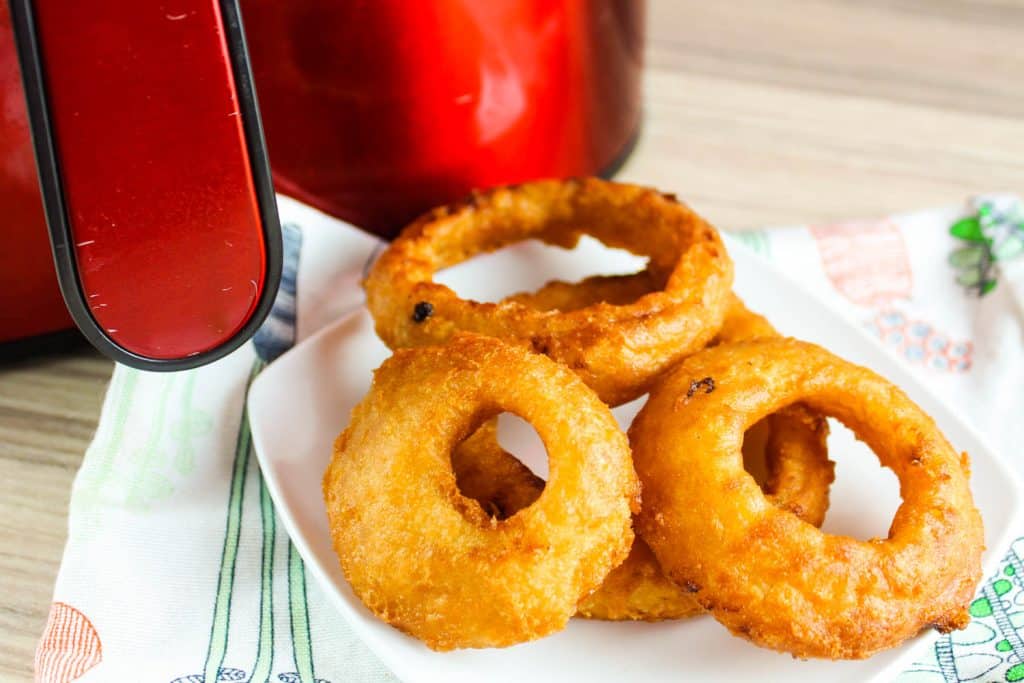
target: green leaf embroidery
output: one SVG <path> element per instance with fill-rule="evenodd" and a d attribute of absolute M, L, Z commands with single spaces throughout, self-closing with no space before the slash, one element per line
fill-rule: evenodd
<path fill-rule="evenodd" d="M 971 616 L 978 617 L 982 617 L 989 616 L 993 613 L 991 604 L 987 598 L 982 597 L 974 600 L 971 604 L 969 610 Z"/>
<path fill-rule="evenodd" d="M 983 296 L 995 289 L 999 272 L 998 264 L 1024 255 L 1024 204 L 1012 198 L 986 197 L 974 201 L 975 215 L 959 219 L 949 227 L 950 234 L 966 243 L 959 246 L 948 257 L 949 264 L 958 271 L 956 281 L 970 292 L 978 296 Z"/>
<path fill-rule="evenodd" d="M 949 256 L 949 264 L 958 269 L 976 267 L 983 261 L 986 251 L 984 246 L 976 245 L 968 245 L 960 248 L 953 252 Z"/>
<path fill-rule="evenodd" d="M 987 241 L 982 231 L 981 224 L 977 216 L 970 216 L 962 219 L 956 222 L 950 229 L 950 233 L 954 236 L 966 241 L 985 244 Z"/>
<path fill-rule="evenodd" d="M 983 274 L 979 269 L 963 270 L 957 275 L 956 279 L 957 283 L 965 287 L 976 287 L 982 280 Z"/>

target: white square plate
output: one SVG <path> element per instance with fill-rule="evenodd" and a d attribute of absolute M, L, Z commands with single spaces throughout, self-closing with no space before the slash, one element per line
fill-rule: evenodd
<path fill-rule="evenodd" d="M 253 382 L 248 405 L 255 447 L 267 485 L 283 523 L 310 570 L 357 633 L 395 674 L 409 683 L 507 682 L 580 680 L 594 683 L 632 681 L 889 681 L 913 660 L 915 647 L 932 640 L 928 634 L 864 662 L 798 661 L 787 655 L 761 649 L 730 635 L 709 616 L 661 624 L 596 622 L 575 618 L 561 634 L 511 648 L 437 653 L 376 619 L 352 593 L 333 554 L 321 494 L 321 478 L 330 457 L 333 440 L 345 427 L 351 410 L 369 388 L 371 373 L 390 353 L 376 337 L 369 314 L 361 308 L 305 341 L 271 365 Z M 993 571 L 1021 520 L 1020 486 L 1015 475 L 964 422 L 901 367 L 872 337 L 733 240 L 727 242 L 736 265 L 736 291 L 752 309 L 767 315 L 781 332 L 821 344 L 841 356 L 874 369 L 897 384 L 934 417 L 954 446 L 972 454 L 972 486 L 986 526 L 986 573 Z M 527 242 L 444 271 L 438 279 L 465 295 L 488 300 L 537 286 L 554 277 L 570 280 L 596 273 L 637 271 L 640 260 L 585 239 L 573 253 Z M 829 455 L 837 462 L 837 476 L 825 530 L 862 537 L 884 536 L 899 501 L 897 482 L 845 429 L 833 427 Z M 542 474 L 546 469 L 542 447 L 522 426 L 503 420 L 500 433 L 503 444 Z M 640 404 L 636 402 L 615 411 L 624 426 L 628 424 Z"/>

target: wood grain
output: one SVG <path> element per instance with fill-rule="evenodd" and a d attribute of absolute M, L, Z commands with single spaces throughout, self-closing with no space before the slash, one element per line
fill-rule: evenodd
<path fill-rule="evenodd" d="M 697 0 L 668 0 L 650 3 L 645 130 L 636 154 L 623 170 L 622 177 L 670 188 L 724 229 L 870 217 L 894 211 L 950 203 L 976 191 L 1024 190 L 1024 49 L 1019 48 L 1024 12 L 1022 0 L 959 2 L 947 0 L 804 0 L 704 2 Z"/>
<path fill-rule="evenodd" d="M 891 211 L 955 202 L 973 192 L 996 189 L 1024 192 L 1024 51 L 1019 47 L 1024 28 L 1024 0 L 733 0 L 719 4 L 693 0 L 651 0 L 644 126 L 640 144 L 620 176 L 674 191 L 724 228 L 876 216 Z M 90 351 L 0 367 L 0 680 L 30 680 L 32 651 L 44 623 L 65 537 L 67 499 L 72 479 L 95 426 L 111 364 Z"/>
<path fill-rule="evenodd" d="M 0 664 L 0 681 L 31 680 L 33 650 L 45 621 L 66 535 L 66 513 L 71 484 L 83 453 L 95 429 L 112 364 L 89 348 L 40 358 L 0 366 L 0 549 Z"/>

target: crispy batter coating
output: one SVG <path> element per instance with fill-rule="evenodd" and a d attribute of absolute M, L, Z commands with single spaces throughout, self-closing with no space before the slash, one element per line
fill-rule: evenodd
<path fill-rule="evenodd" d="M 541 181 L 476 193 L 462 203 L 434 210 L 408 226 L 375 263 L 364 284 L 378 334 L 391 349 L 441 343 L 460 330 L 496 336 L 542 352 L 572 369 L 609 404 L 619 404 L 643 394 L 656 376 L 681 359 L 706 345 L 722 323 L 732 279 L 732 263 L 716 230 L 675 198 L 645 188 L 589 178 L 563 181 Z M 432 281 L 435 272 L 479 253 L 493 251 L 525 239 L 535 239 L 570 249 L 585 233 L 605 243 L 649 258 L 646 274 L 661 287 L 624 304 L 597 303 L 574 311 L 540 310 L 514 300 L 491 303 L 462 300 L 449 288 Z"/>
<path fill-rule="evenodd" d="M 499 647 L 539 638 L 564 628 L 582 596 L 591 592 L 626 555 L 632 542 L 631 515 L 638 507 L 639 493 L 626 439 L 608 409 L 575 374 L 542 355 L 486 337 L 459 334 L 446 346 L 399 351 L 376 371 L 370 392 L 352 412 L 349 427 L 336 439 L 334 456 L 324 476 L 324 495 L 335 552 L 354 592 L 376 616 L 439 650 L 467 647 Z M 550 480 L 534 504 L 502 522 L 494 519 L 475 502 L 459 494 L 451 462 L 452 448 L 486 421 L 505 410 L 529 420 L 544 441 L 550 457 Z"/>
<path fill-rule="evenodd" d="M 712 341 L 711 346 L 765 338 L 774 338 L 780 335 L 765 317 L 748 309 L 742 300 L 733 293 L 729 300 L 727 314 L 721 329 Z"/>
<path fill-rule="evenodd" d="M 616 620 L 643 620 L 652 621 L 681 618 L 704 612 L 703 608 L 685 591 L 675 586 L 662 572 L 649 548 L 637 536 L 626 559 L 608 574 L 601 585 L 578 604 L 578 615 L 590 618 Z M 512 455 L 502 449 L 496 438 L 495 421 L 487 423 L 454 450 L 452 461 L 459 489 L 464 496 L 476 500 L 489 515 L 500 520 L 510 517 L 540 498 L 546 483 Z"/>
<path fill-rule="evenodd" d="M 621 275 L 597 275 L 586 278 L 578 282 L 550 281 L 536 291 L 516 293 L 508 297 L 503 301 L 520 303 L 538 311 L 556 311 L 567 313 L 603 303 L 616 306 L 627 306 L 645 295 L 655 292 L 664 287 L 664 281 L 658 282 L 650 269 L 636 273 Z"/>
<path fill-rule="evenodd" d="M 611 571 L 597 590 L 582 600 L 578 606 L 578 616 L 590 619 L 617 621 L 659 621 L 692 617 L 706 612 L 685 587 L 679 587 L 665 575 L 648 545 L 637 536 L 625 561 Z"/>
<path fill-rule="evenodd" d="M 768 434 L 765 446 L 766 478 L 762 487 L 776 505 L 791 511 L 815 526 L 821 525 L 828 506 L 828 491 L 833 478 L 833 465 L 827 455 L 827 422 L 804 407 L 797 404 L 765 419 Z M 579 604 L 579 616 L 596 619 L 654 621 L 692 616 L 704 611 L 686 587 L 679 587 L 665 576 L 644 540 L 637 538 L 626 560 L 610 572 L 600 587 Z M 530 470 L 499 446 L 493 421 L 482 427 L 454 451 L 453 464 L 460 490 L 497 516 L 509 515 L 530 504 L 545 486 Z M 652 284 L 644 273 L 633 276 L 601 276 L 578 283 L 550 283 L 536 292 L 516 295 L 525 304 L 572 310 L 600 301 L 624 302 L 634 299 Z M 777 335 L 766 319 L 748 310 L 739 298 L 732 294 L 729 312 L 716 342 Z"/>
<path fill-rule="evenodd" d="M 768 500 L 780 508 L 792 512 L 811 525 L 820 526 L 827 512 L 829 487 L 834 477 L 834 465 L 827 456 L 827 423 L 802 406 L 791 406 L 765 419 L 768 435 L 764 453 L 767 475 L 762 487 Z M 637 535 L 626 561 L 611 571 L 599 588 L 580 603 L 578 610 L 580 616 L 596 619 L 656 621 L 689 617 L 705 611 L 694 597 L 692 584 L 676 584 L 666 575 L 645 541 Z"/>
<path fill-rule="evenodd" d="M 896 645 L 930 625 L 944 631 L 967 626 L 967 607 L 980 578 L 983 529 L 961 460 L 931 419 L 896 387 L 865 368 L 843 361 L 817 346 L 794 340 L 762 340 L 715 347 L 691 357 L 669 373 L 654 389 L 629 431 L 635 464 L 644 488 L 644 503 L 635 525 L 656 555 L 663 569 L 677 584 L 693 586 L 697 600 L 734 633 L 762 646 L 784 651 L 799 657 L 863 658 Z M 892 469 L 900 481 L 903 499 L 886 538 L 866 541 L 825 533 L 772 504 L 743 469 L 740 448 L 744 432 L 755 421 L 797 401 L 843 422 L 874 450 L 882 464 Z M 690 392 L 691 385 L 710 377 L 714 391 Z"/>

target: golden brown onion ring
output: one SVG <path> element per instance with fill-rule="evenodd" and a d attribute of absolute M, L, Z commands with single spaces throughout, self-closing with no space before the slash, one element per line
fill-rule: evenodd
<path fill-rule="evenodd" d="M 716 347 L 690 357 L 658 383 L 630 429 L 635 465 L 643 483 L 644 504 L 636 520 L 637 530 L 650 545 L 663 569 L 678 584 L 691 586 L 698 601 L 734 633 L 765 647 L 786 651 L 798 657 L 861 658 L 896 645 L 930 625 L 945 632 L 968 624 L 967 607 L 980 577 L 983 529 L 969 489 L 965 456 L 959 456 L 930 419 L 896 387 L 865 368 L 843 361 L 817 346 L 793 340 L 762 340 Z M 886 538 L 866 541 L 825 533 L 771 503 L 744 470 L 740 448 L 745 430 L 759 419 L 797 401 L 837 418 L 856 432 L 899 478 L 903 500 Z"/>
<path fill-rule="evenodd" d="M 376 616 L 438 649 L 505 646 L 545 636 L 564 627 L 582 596 L 591 592 L 626 555 L 632 542 L 631 513 L 638 507 L 638 488 L 626 440 L 608 408 L 572 372 L 543 356 L 486 336 L 458 335 L 446 346 L 399 351 L 376 371 L 370 392 L 353 411 L 349 426 L 336 440 L 333 458 L 324 476 L 324 494 L 335 552 L 354 592 Z M 518 414 L 535 426 L 549 453 L 551 478 L 534 504 L 502 522 L 494 519 L 475 502 L 459 494 L 451 463 L 452 447 L 502 410 Z"/>
<path fill-rule="evenodd" d="M 441 343 L 459 330 L 486 334 L 513 341 L 545 354 L 576 371 L 608 404 L 619 404 L 643 394 L 652 380 L 675 362 L 706 345 L 723 322 L 733 266 L 716 230 L 676 199 L 646 188 L 588 178 L 564 181 L 541 181 L 476 193 L 463 203 L 434 210 L 408 226 L 373 265 L 364 285 L 378 335 L 392 349 Z M 530 238 L 570 249 L 585 233 L 612 247 L 622 248 L 649 258 L 646 274 L 663 287 L 624 304 L 600 303 L 573 311 L 541 311 L 513 300 L 490 303 L 463 300 L 449 288 L 432 280 L 435 272 L 483 252 L 489 252 Z"/>

